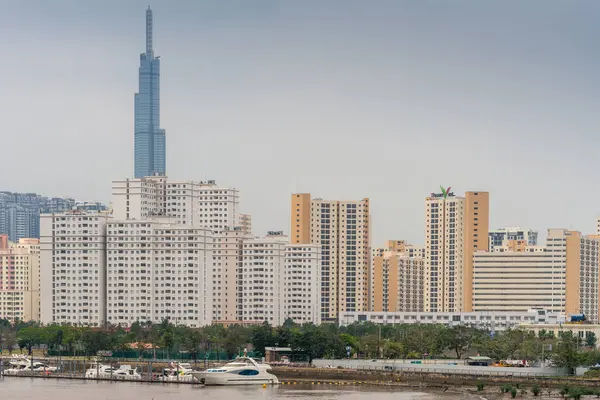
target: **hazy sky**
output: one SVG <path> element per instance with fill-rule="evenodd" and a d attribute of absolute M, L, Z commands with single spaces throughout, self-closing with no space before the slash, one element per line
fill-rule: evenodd
<path fill-rule="evenodd" d="M 203 180 L 207 177 L 241 190 L 242 210 L 253 214 L 255 234 L 278 228 L 288 231 L 289 194 L 302 191 L 328 199 L 372 199 L 373 246 L 387 239 L 406 239 L 418 245 L 424 242 L 424 197 L 442 184 L 461 194 L 467 190 L 488 190 L 491 197 L 491 223 L 494 228 L 518 224 L 544 231 L 550 227 L 565 227 L 592 233 L 599 213 L 600 85 L 600 1 L 550 1 L 305 0 L 301 1 L 156 0 L 151 3 L 155 21 L 155 53 L 161 56 L 162 127 L 167 131 L 167 172 L 174 179 Z M 133 175 L 133 95 L 136 90 L 139 55 L 144 49 L 146 0 L 0 0 L 0 78 L 1 152 L 0 189 L 109 202 L 112 180 Z"/>

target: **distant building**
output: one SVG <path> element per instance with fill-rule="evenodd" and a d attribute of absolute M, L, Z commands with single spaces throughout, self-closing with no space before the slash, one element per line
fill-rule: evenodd
<path fill-rule="evenodd" d="M 472 265 L 472 256 L 475 251 L 488 249 L 489 211 L 489 192 L 466 192 L 465 197 L 455 196 L 449 189 L 441 193 L 433 193 L 425 199 L 425 264 L 426 272 L 424 296 L 425 300 L 425 310 L 431 312 L 452 312 L 471 311 L 473 270 Z"/>
<path fill-rule="evenodd" d="M 527 246 L 536 246 L 538 239 L 538 232 L 533 230 L 527 230 L 520 227 L 511 227 L 489 231 L 489 251 L 494 251 L 494 248 L 502 245 L 505 240 L 509 240 L 524 241 Z"/>
<path fill-rule="evenodd" d="M 6 235 L 0 235 L 0 319 L 7 319 L 11 321 L 18 319 L 22 321 L 39 321 L 40 317 L 40 252 L 39 239 L 20 239 L 18 243 L 8 243 Z"/>
<path fill-rule="evenodd" d="M 584 313 L 591 322 L 598 323 L 599 299 L 598 295 L 599 281 L 599 236 L 585 236 L 578 232 L 561 229 L 549 229 L 546 246 L 529 246 L 523 241 L 508 240 L 500 247 L 496 246 L 493 252 L 480 251 L 474 254 L 473 305 L 474 311 L 524 311 L 531 307 L 543 308 L 555 312 L 571 314 Z"/>
<path fill-rule="evenodd" d="M 92 204 L 98 210 L 103 210 L 107 207 L 101 203 L 78 203 L 73 199 L 69 198 L 51 198 L 42 196 L 32 193 L 14 193 L 5 191 L 0 193 L 0 234 L 8 234 L 9 240 L 16 243 L 22 238 L 40 238 L 40 214 L 45 213 L 58 213 L 71 210 L 79 206 L 91 207 Z"/>
<path fill-rule="evenodd" d="M 378 248 L 373 251 L 372 268 L 370 280 L 372 284 L 371 291 L 371 307 L 372 311 L 400 312 L 405 311 L 424 311 L 424 290 L 425 280 L 424 249 L 407 244 L 403 241 L 393 240 L 387 242 L 385 248 Z"/>
<path fill-rule="evenodd" d="M 321 320 L 326 321 L 335 321 L 341 311 L 360 311 L 369 309 L 370 234 L 370 207 L 368 198 L 352 201 L 312 199 L 309 192 L 291 195 L 290 244 L 315 244 L 321 247 Z"/>

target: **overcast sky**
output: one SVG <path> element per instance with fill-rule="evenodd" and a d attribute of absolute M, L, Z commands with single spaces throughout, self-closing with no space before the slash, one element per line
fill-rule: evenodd
<path fill-rule="evenodd" d="M 167 172 L 171 178 L 193 180 L 215 179 L 220 184 L 241 189 L 242 210 L 252 214 L 257 235 L 270 230 L 289 230 L 289 197 L 292 192 L 308 192 L 327 199 L 372 199 L 373 246 L 387 239 L 406 239 L 418 245 L 424 242 L 424 197 L 443 184 L 459 195 L 468 190 L 490 191 L 492 228 L 518 224 L 543 231 L 555 226 L 593 233 L 600 206 L 599 167 L 600 131 L 600 1 L 479 1 L 378 0 L 364 1 L 155 0 L 151 4 L 155 15 L 155 53 L 161 56 L 161 121 L 167 133 Z M 0 81 L 1 149 L 0 190 L 23 191 L 109 202 L 112 180 L 133 175 L 133 96 L 137 88 L 139 54 L 144 51 L 146 0 L 0 0 Z"/>

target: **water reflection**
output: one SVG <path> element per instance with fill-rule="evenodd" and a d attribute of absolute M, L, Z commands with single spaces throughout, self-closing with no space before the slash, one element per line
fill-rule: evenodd
<path fill-rule="evenodd" d="M 257 386 L 223 387 L 203 387 L 195 385 L 181 385 L 147 384 L 124 382 L 99 382 L 29 378 L 6 377 L 0 381 L 0 392 L 3 398 L 14 398 L 22 400 L 173 400 L 264 400 L 287 399 L 334 400 L 389 400 L 416 399 L 420 400 L 447 399 L 459 400 L 468 398 L 464 394 L 438 393 L 425 393 L 406 390 L 385 388 L 347 387 L 333 389 L 307 385 L 281 386 L 275 386 L 264 388 Z"/>

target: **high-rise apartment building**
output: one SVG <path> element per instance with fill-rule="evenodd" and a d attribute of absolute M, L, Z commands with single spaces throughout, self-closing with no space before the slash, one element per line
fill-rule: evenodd
<path fill-rule="evenodd" d="M 541 308 L 569 314 L 584 313 L 590 321 L 598 322 L 599 280 L 598 236 L 585 236 L 577 232 L 560 229 L 549 229 L 546 246 L 528 246 L 524 240 L 506 240 L 502 246 L 496 246 L 493 252 L 479 251 L 474 254 L 473 307 L 474 311 L 522 311 L 531 308 Z"/>
<path fill-rule="evenodd" d="M 311 322 L 317 324 L 321 323 L 320 312 L 320 299 L 321 287 L 320 282 L 321 254 L 319 245 L 307 244 L 288 244 L 288 237 L 279 231 L 269 232 L 265 238 L 251 238 L 243 241 L 241 298 L 242 312 L 241 321 L 267 321 L 272 324 L 279 325 L 284 323 L 286 319 L 291 318 L 297 323 L 304 323 Z"/>
<path fill-rule="evenodd" d="M 302 324 L 306 323 L 321 324 L 321 253 L 319 245 L 309 244 L 287 244 L 285 250 L 281 301 L 282 315 L 280 323 L 284 323 L 286 319 L 290 318 L 296 323 Z"/>
<path fill-rule="evenodd" d="M 370 208 L 368 199 L 353 201 L 325 200 L 318 198 L 312 199 L 309 193 L 291 195 L 291 225 L 290 240 L 292 244 L 318 244 L 321 248 L 321 319 L 325 321 L 336 321 L 340 311 L 364 311 L 369 309 L 370 226 Z"/>
<path fill-rule="evenodd" d="M 489 194 L 485 192 L 467 192 L 464 198 L 456 196 L 448 189 L 439 194 L 433 193 L 425 199 L 425 219 L 426 223 L 425 232 L 425 267 L 426 271 L 425 292 L 425 310 L 432 312 L 449 312 L 470 311 L 472 294 L 472 256 L 475 251 L 488 249 L 489 212 Z"/>
<path fill-rule="evenodd" d="M 103 212 L 90 212 L 77 210 L 63 213 L 42 214 L 40 228 L 40 237 L 41 323 L 62 323 L 100 326 L 106 322 L 106 225 L 110 218 L 110 214 Z"/>
<path fill-rule="evenodd" d="M 18 243 L 9 243 L 6 235 L 0 235 L 0 319 L 7 319 L 11 321 L 18 319 L 22 321 L 40 321 L 40 278 L 39 274 L 40 256 L 39 239 L 20 239 Z"/>
<path fill-rule="evenodd" d="M 209 324 L 213 321 L 212 310 L 213 293 L 210 286 L 218 282 L 212 275 L 213 267 L 213 240 L 212 231 L 204 228 L 173 224 L 166 218 L 158 217 L 154 220 L 134 220 L 108 221 L 106 229 L 107 233 L 106 296 L 107 322 L 128 326 L 135 322 L 151 321 L 157 323 L 166 319 L 178 325 L 197 327 Z"/>
<path fill-rule="evenodd" d="M 283 278 L 285 248 L 289 239 L 280 232 L 270 232 L 265 238 L 254 238 L 243 241 L 242 284 L 242 320 L 248 320 L 267 321 L 272 324 L 279 324 L 281 320 L 281 293 L 280 289 Z"/>
<path fill-rule="evenodd" d="M 247 234 L 251 234 L 252 232 L 252 218 L 250 214 L 244 213 L 238 213 L 238 222 L 236 226 L 239 226 L 243 232 Z"/>
<path fill-rule="evenodd" d="M 505 240 L 510 240 L 523 241 L 529 246 L 537 246 L 538 232 L 533 230 L 521 229 L 523 228 L 516 226 L 518 227 L 511 227 L 494 230 L 489 230 L 489 252 L 493 251 L 495 247 L 502 246 Z"/>
<path fill-rule="evenodd" d="M 424 259 L 424 249 L 409 245 L 402 241 L 388 241 L 385 247 L 373 252 L 371 279 L 371 311 L 399 312 L 404 311 L 424 311 L 425 264 Z"/>
<path fill-rule="evenodd" d="M 134 177 L 139 178 L 166 174 L 166 145 L 165 130 L 160 127 L 160 59 L 154 55 L 153 44 L 153 15 L 149 6 L 146 12 L 146 52 L 140 55 L 139 80 L 139 91 L 135 95 L 135 109 L 134 158 Z"/>
<path fill-rule="evenodd" d="M 252 236 L 242 227 L 238 226 L 231 228 L 222 230 L 214 233 L 214 239 L 212 259 L 213 259 L 213 266 L 212 275 L 208 282 L 212 290 L 212 318 L 213 322 L 230 323 L 237 320 L 242 320 L 243 314 L 243 309 L 242 294 L 245 283 L 243 279 L 243 244 L 245 240 L 252 239 Z"/>
<path fill-rule="evenodd" d="M 237 189 L 221 187 L 211 180 L 205 182 L 183 181 L 171 181 L 166 177 L 160 176 L 135 179 L 129 179 L 114 181 L 112 187 L 112 198 L 114 218 L 117 220 L 134 219 L 140 220 L 153 218 L 157 216 L 164 217 L 169 217 L 172 223 L 191 226 L 202 226 L 218 231 L 238 225 L 240 221 L 239 206 L 239 193 Z M 244 220 L 246 229 L 251 229 L 251 220 L 247 214 Z"/>

